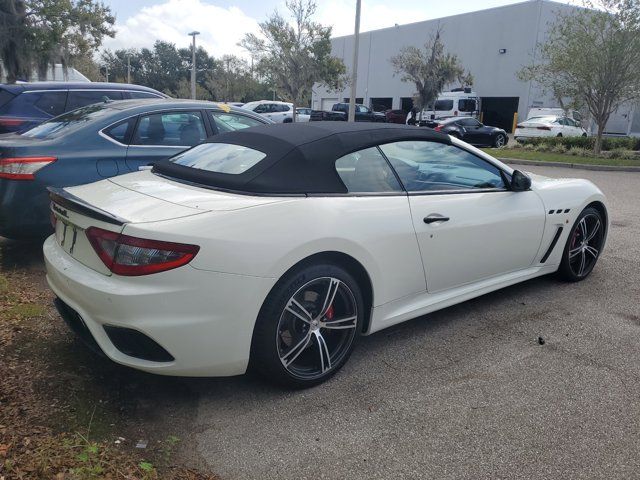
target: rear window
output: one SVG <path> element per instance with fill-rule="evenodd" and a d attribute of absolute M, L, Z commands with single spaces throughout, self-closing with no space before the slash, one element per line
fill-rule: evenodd
<path fill-rule="evenodd" d="M 111 110 L 99 104 L 81 108 L 54 118 L 32 128 L 20 134 L 26 137 L 44 139 L 56 138 L 76 130 L 91 121 L 108 114 Z"/>
<path fill-rule="evenodd" d="M 181 165 L 210 172 L 229 174 L 239 174 L 243 173 L 266 157 L 266 154 L 257 150 L 238 145 L 219 143 L 206 143 L 197 146 L 172 158 L 171 162 Z"/>
<path fill-rule="evenodd" d="M 50 91 L 29 91 L 21 93 L 12 99 L 8 99 L 0 109 L 0 114 L 40 118 L 44 118 L 56 116 L 64 112 L 65 104 L 67 97 L 67 92 L 64 90 L 52 90 Z"/>
<path fill-rule="evenodd" d="M 453 100 L 437 100 L 435 103 L 435 111 L 448 111 L 453 110 Z"/>
<path fill-rule="evenodd" d="M 11 100 L 15 97 L 15 95 L 6 90 L 2 89 L 0 89 L 0 108 L 1 108 Z"/>

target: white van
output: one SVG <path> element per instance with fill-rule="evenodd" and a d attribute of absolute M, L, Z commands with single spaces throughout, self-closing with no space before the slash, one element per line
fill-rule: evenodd
<path fill-rule="evenodd" d="M 461 89 L 455 89 L 449 92 L 444 92 L 440 94 L 435 102 L 433 110 L 425 108 L 422 112 L 422 123 L 432 120 L 436 120 L 449 117 L 459 116 L 479 118 L 480 114 L 480 99 L 476 93 L 469 88 Z M 410 112 L 407 117 L 406 124 L 415 124 L 412 112 Z"/>

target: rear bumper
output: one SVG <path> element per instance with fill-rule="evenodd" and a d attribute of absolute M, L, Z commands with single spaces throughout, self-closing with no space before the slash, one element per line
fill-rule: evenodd
<path fill-rule="evenodd" d="M 156 374 L 190 376 L 229 376 L 245 373 L 248 364 L 254 324 L 263 300 L 275 283 L 275 279 L 227 274 L 198 270 L 188 265 L 171 271 L 140 277 L 105 276 L 81 264 L 62 250 L 51 235 L 45 242 L 43 247 L 47 272 L 47 281 L 54 292 L 67 307 L 66 314 L 79 316 L 86 330 L 81 328 L 80 336 L 117 363 Z M 105 328 L 114 327 L 139 332 L 169 353 L 171 361 L 151 361 L 129 355 L 115 345 Z"/>
<path fill-rule="evenodd" d="M 52 228 L 50 224 L 49 205 L 49 199 L 47 189 L 37 181 L 24 181 L 0 179 L 0 235 L 10 238 L 44 237 L 52 233 Z"/>

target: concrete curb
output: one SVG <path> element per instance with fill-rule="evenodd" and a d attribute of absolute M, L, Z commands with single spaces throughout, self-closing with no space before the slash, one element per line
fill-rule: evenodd
<path fill-rule="evenodd" d="M 515 164 L 553 167 L 572 168 L 585 170 L 600 171 L 634 172 L 640 173 L 640 166 L 612 166 L 602 165 L 580 164 L 561 162 L 550 162 L 518 159 L 506 158 L 498 158 L 498 160 L 508 164 Z"/>

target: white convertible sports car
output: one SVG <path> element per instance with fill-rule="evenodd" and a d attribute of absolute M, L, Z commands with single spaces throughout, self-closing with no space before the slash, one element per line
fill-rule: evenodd
<path fill-rule="evenodd" d="M 529 176 L 464 143 L 437 132 L 392 124 L 320 122 L 308 124 L 268 125 L 220 135 L 148 170 L 112 178 L 92 184 L 50 191 L 56 232 L 44 244 L 48 282 L 58 298 L 57 307 L 67 322 L 91 347 L 119 363 L 157 374 L 193 376 L 222 376 L 242 374 L 250 367 L 281 383 L 305 387 L 326 380 L 346 362 L 358 337 L 533 277 L 557 272 L 565 280 L 578 281 L 589 276 L 605 244 L 608 222 L 605 198 L 598 188 L 586 180 Z"/>

